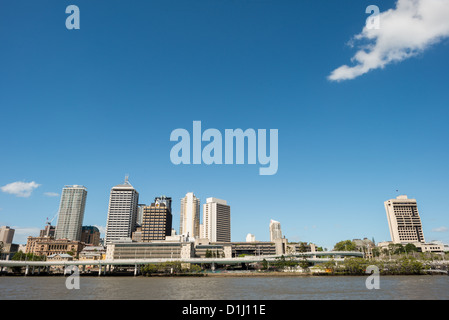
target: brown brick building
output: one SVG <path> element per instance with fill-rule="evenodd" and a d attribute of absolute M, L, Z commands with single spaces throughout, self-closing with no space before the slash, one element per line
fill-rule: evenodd
<path fill-rule="evenodd" d="M 56 240 L 51 237 L 31 237 L 31 236 L 27 238 L 27 242 L 26 249 L 25 253 L 31 253 L 35 255 L 46 256 L 56 254 L 60 254 L 73 253 L 74 258 L 75 256 L 76 258 L 85 246 L 85 244 L 79 241 L 73 241 L 65 239 L 60 239 Z"/>

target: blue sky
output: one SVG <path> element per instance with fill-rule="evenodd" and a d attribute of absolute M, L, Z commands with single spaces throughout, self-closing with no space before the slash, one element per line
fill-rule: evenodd
<path fill-rule="evenodd" d="M 254 233 L 257 240 L 269 240 L 269 219 L 280 221 L 284 235 L 291 241 L 305 241 L 329 248 L 341 240 L 368 237 L 379 241 L 390 240 L 383 202 L 402 193 L 417 199 L 426 239 L 449 242 L 448 161 L 448 121 L 449 31 L 435 31 L 424 15 L 421 33 L 390 35 L 396 21 L 394 15 L 382 16 L 380 32 L 368 58 L 392 56 L 390 52 L 411 54 L 399 59 L 381 59 L 351 60 L 365 43 L 374 42 L 367 33 L 358 46 L 348 45 L 365 27 L 367 3 L 359 0 L 337 1 L 273 1 L 269 0 L 221 1 L 45 1 L 0 1 L 0 151 L 0 186 L 21 182 L 40 185 L 24 196 L 0 191 L 0 224 L 16 227 L 15 242 L 26 243 L 26 235 L 33 235 L 58 212 L 59 196 L 64 185 L 80 184 L 89 188 L 84 225 L 105 226 L 110 188 L 123 182 L 126 173 L 139 193 L 141 203 L 151 203 L 157 195 L 173 197 L 174 227 L 179 230 L 179 202 L 187 192 L 194 192 L 204 203 L 207 196 L 226 199 L 231 207 L 232 241 L 244 241 L 247 233 Z M 259 165 L 173 165 L 170 160 L 170 133 L 178 127 L 192 131 L 192 121 L 201 121 L 203 129 L 279 129 L 279 170 L 275 176 L 259 176 Z M 333 80 L 328 77 L 339 67 L 353 64 L 372 68 L 362 74 L 354 76 L 351 68 L 344 76 L 354 78 Z M 80 30 L 67 30 L 65 8 L 73 3 L 80 8 Z M 383 11 L 398 9 L 395 1 L 373 1 Z"/>

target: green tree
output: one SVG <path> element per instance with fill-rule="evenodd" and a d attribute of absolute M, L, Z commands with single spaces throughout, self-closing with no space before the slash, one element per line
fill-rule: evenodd
<path fill-rule="evenodd" d="M 304 270 L 302 271 L 308 271 L 310 266 L 310 264 L 305 257 L 299 262 L 299 266 Z"/>
<path fill-rule="evenodd" d="M 370 262 L 366 260 L 366 259 L 353 257 L 355 258 L 349 258 L 345 259 L 343 264 L 343 268 L 346 273 L 357 275 L 364 274 L 366 269 Z"/>
<path fill-rule="evenodd" d="M 199 265 L 195 264 L 191 264 L 190 267 L 189 272 L 192 273 L 199 273 L 203 270 L 202 269 Z"/>
<path fill-rule="evenodd" d="M 263 270 L 267 270 L 268 268 L 268 263 L 266 259 L 264 258 L 262 262 L 262 268 Z"/>
<path fill-rule="evenodd" d="M 319 265 L 320 268 L 325 270 L 327 272 L 334 273 L 336 268 L 336 265 L 334 260 L 332 259 Z"/>
<path fill-rule="evenodd" d="M 306 243 L 302 242 L 301 242 L 299 247 L 298 249 L 300 253 L 303 253 L 307 251 Z"/>
<path fill-rule="evenodd" d="M 276 269 L 283 269 L 286 265 L 286 260 L 283 254 L 281 257 L 276 259 L 275 264 Z"/>
<path fill-rule="evenodd" d="M 405 248 L 404 248 L 407 253 L 418 252 L 418 248 L 413 244 L 411 243 L 407 243 L 409 244 L 406 244 Z"/>
<path fill-rule="evenodd" d="M 42 256 L 31 254 L 33 253 L 28 253 L 26 254 L 21 251 L 17 251 L 11 259 L 17 261 L 44 261 L 46 260 L 46 256 Z"/>
<path fill-rule="evenodd" d="M 399 260 L 400 268 L 400 273 L 403 274 L 420 274 L 422 273 L 424 269 L 424 265 L 419 261 L 413 258 L 402 258 Z"/>
<path fill-rule="evenodd" d="M 379 257 L 381 253 L 380 248 L 376 247 L 372 248 L 372 253 L 374 257 Z"/>
<path fill-rule="evenodd" d="M 345 241 L 341 241 L 335 244 L 334 249 L 334 251 L 355 251 L 356 249 L 356 245 L 353 241 L 349 240 L 343 240 Z"/>

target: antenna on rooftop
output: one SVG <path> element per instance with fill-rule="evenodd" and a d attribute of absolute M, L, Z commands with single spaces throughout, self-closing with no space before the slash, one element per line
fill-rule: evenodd
<path fill-rule="evenodd" d="M 128 173 L 125 177 L 125 184 L 130 184 L 129 181 L 129 175 Z"/>

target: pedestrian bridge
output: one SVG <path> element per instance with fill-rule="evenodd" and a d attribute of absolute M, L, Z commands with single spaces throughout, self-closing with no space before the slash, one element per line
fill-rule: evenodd
<path fill-rule="evenodd" d="M 270 262 L 274 262 L 284 257 L 286 261 L 292 259 L 296 261 L 304 259 L 312 263 L 322 263 L 330 261 L 334 261 L 338 262 L 343 261 L 345 257 L 363 257 L 363 252 L 343 251 L 332 251 L 330 252 L 313 252 L 299 253 L 280 255 L 261 255 L 226 258 L 155 258 L 119 259 L 97 260 L 83 260 L 61 261 L 26 261 L 0 260 L 0 267 L 26 267 L 28 272 L 28 267 L 72 266 L 90 266 L 94 265 L 99 267 L 100 269 L 104 266 L 139 266 L 149 264 L 155 264 L 169 262 L 177 262 L 193 264 L 230 264 L 253 263 L 265 261 Z"/>

